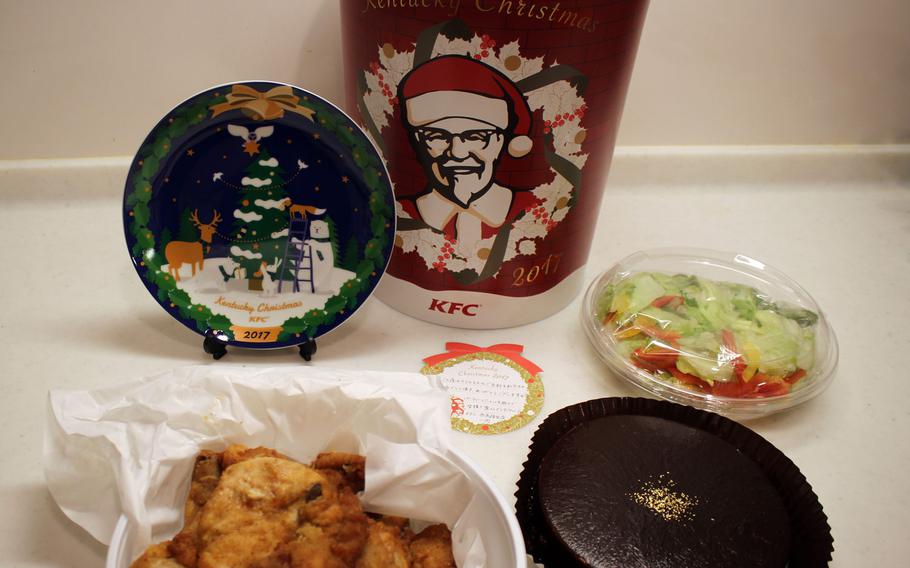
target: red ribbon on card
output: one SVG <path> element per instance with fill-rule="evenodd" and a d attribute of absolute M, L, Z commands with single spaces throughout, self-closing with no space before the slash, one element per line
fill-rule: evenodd
<path fill-rule="evenodd" d="M 514 362 L 525 369 L 534 377 L 542 371 L 540 367 L 522 356 L 524 346 L 517 344 L 497 344 L 486 347 L 481 347 L 467 343 L 455 342 L 448 342 L 446 345 L 447 353 L 435 355 L 423 359 L 423 362 L 430 366 L 438 364 L 444 361 L 466 355 L 483 352 L 495 353 L 504 357 Z"/>

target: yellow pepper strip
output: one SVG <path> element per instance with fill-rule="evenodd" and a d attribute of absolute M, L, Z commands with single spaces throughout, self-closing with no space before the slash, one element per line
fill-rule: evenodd
<path fill-rule="evenodd" d="M 640 329 L 634 326 L 624 329 L 615 331 L 613 335 L 617 339 L 627 339 L 635 336 L 641 333 Z"/>
<path fill-rule="evenodd" d="M 749 383 L 756 374 L 758 370 L 757 366 L 748 365 L 743 371 L 742 375 L 742 379 L 744 383 Z"/>
<path fill-rule="evenodd" d="M 760 351 L 755 345 L 750 342 L 746 342 L 743 346 L 743 352 L 742 354 L 748 366 L 743 370 L 742 377 L 743 382 L 749 382 L 754 377 L 758 370 L 758 365 L 760 361 Z"/>

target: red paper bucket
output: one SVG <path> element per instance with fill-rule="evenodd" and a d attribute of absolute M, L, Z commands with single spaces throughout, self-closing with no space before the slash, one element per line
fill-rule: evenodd
<path fill-rule="evenodd" d="M 648 0 L 438 0 L 342 0 L 342 10 L 348 109 L 375 141 L 386 160 L 396 194 L 397 231 L 392 259 L 377 293 L 382 301 L 411 316 L 446 325 L 470 328 L 506 327 L 538 320 L 560 310 L 579 292 Z"/>

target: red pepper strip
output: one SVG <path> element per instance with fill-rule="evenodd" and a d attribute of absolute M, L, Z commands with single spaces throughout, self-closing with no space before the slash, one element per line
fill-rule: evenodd
<path fill-rule="evenodd" d="M 667 331 L 655 326 L 643 325 L 639 321 L 636 324 L 642 332 L 654 338 L 662 340 L 675 346 L 677 340 L 681 338 L 681 334 L 671 331 Z"/>
<path fill-rule="evenodd" d="M 668 370 L 675 367 L 678 356 L 678 352 L 672 349 L 660 347 L 652 347 L 646 350 L 641 348 L 635 350 L 632 354 L 633 363 L 643 368 L 650 370 Z"/>
<path fill-rule="evenodd" d="M 606 325 L 610 323 L 615 317 L 617 312 L 613 311 L 607 313 L 603 319 L 602 324 L 602 325 Z"/>
<path fill-rule="evenodd" d="M 775 380 L 763 375 L 761 380 L 758 381 L 753 392 L 745 395 L 750 398 L 760 398 L 783 395 L 788 393 L 790 390 L 790 385 L 786 382 L 782 380 Z"/>
<path fill-rule="evenodd" d="M 744 382 L 743 377 L 744 372 L 747 367 L 746 363 L 740 355 L 734 362 L 734 374 L 738 380 Z"/>
<path fill-rule="evenodd" d="M 726 382 L 718 381 L 714 382 L 711 393 L 720 396 L 736 398 L 742 397 L 747 395 L 750 385 L 739 380 L 735 380 Z"/>
<path fill-rule="evenodd" d="M 658 298 L 652 301 L 651 305 L 657 308 L 661 308 L 665 307 L 676 308 L 683 304 L 685 300 L 682 296 L 674 295 L 667 295 Z"/>
<path fill-rule="evenodd" d="M 804 369 L 798 368 L 797 370 L 788 376 L 784 379 L 788 384 L 792 385 L 804 378 L 807 374 Z"/>
<path fill-rule="evenodd" d="M 707 382 L 696 376 L 691 374 L 685 373 L 679 370 L 674 366 L 667 369 L 677 380 L 686 385 L 691 386 L 700 391 L 710 391 L 710 386 Z"/>

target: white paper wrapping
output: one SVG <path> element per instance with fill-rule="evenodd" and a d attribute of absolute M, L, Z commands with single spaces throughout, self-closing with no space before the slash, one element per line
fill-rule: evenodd
<path fill-rule="evenodd" d="M 362 499 L 366 510 L 446 524 L 453 529 L 453 548 L 458 565 L 464 568 L 486 565 L 483 539 L 508 537 L 478 534 L 476 518 L 490 515 L 490 501 L 478 502 L 474 477 L 451 458 L 448 396 L 420 374 L 328 370 L 305 368 L 250 369 L 220 364 L 216 366 L 186 368 L 96 391 L 51 391 L 44 454 L 45 473 L 49 489 L 64 513 L 103 543 L 108 544 L 118 518 L 123 514 L 130 520 L 133 558 L 151 543 L 171 538 L 182 526 L 182 511 L 196 454 L 202 449 L 221 450 L 231 443 L 270 447 L 306 463 L 325 450 L 366 454 L 366 486 Z"/>

